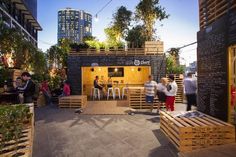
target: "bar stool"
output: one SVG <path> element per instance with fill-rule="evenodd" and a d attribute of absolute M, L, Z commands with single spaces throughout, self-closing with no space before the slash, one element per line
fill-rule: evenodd
<path fill-rule="evenodd" d="M 120 92 L 120 88 L 119 87 L 115 87 L 114 90 L 114 98 L 116 98 L 116 92 L 118 92 L 118 96 L 120 100 L 121 99 Z"/>
<path fill-rule="evenodd" d="M 124 97 L 126 91 L 126 95 L 128 92 L 128 87 L 123 87 L 122 90 L 122 100 Z"/>
<path fill-rule="evenodd" d="M 115 99 L 114 91 L 112 87 L 110 87 L 109 89 L 108 87 L 107 96 L 107 101 L 109 99 L 110 95 L 110 90 L 111 92 L 113 99 Z"/>
<path fill-rule="evenodd" d="M 94 88 L 93 91 L 93 100 L 97 98 L 100 100 L 100 90 L 98 88 Z"/>
<path fill-rule="evenodd" d="M 91 90 L 90 95 L 90 99 L 94 98 L 93 97 L 94 87 L 92 87 Z"/>

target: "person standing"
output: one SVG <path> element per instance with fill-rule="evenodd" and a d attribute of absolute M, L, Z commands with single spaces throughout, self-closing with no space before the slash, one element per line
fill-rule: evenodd
<path fill-rule="evenodd" d="M 70 86 L 68 81 L 66 81 L 68 80 L 64 81 L 63 91 L 62 95 L 65 96 L 70 96 L 71 92 Z"/>
<path fill-rule="evenodd" d="M 157 108 L 157 114 L 159 111 L 161 106 L 164 105 L 165 105 L 166 97 L 166 95 L 164 91 L 165 91 L 167 83 L 167 78 L 161 78 L 160 84 L 159 82 L 157 85 L 157 90 L 158 102 L 159 100 Z"/>
<path fill-rule="evenodd" d="M 41 90 L 46 100 L 46 104 L 49 105 L 51 104 L 51 99 L 49 87 L 47 80 L 44 80 L 41 85 L 41 87 L 40 92 Z"/>
<path fill-rule="evenodd" d="M 157 82 L 155 81 L 153 81 L 153 79 L 152 75 L 150 75 L 148 76 L 148 80 L 144 85 L 144 90 L 146 97 L 146 103 L 150 105 L 150 112 L 152 112 L 154 103 L 153 104 L 154 100 L 154 99 L 157 87 Z"/>
<path fill-rule="evenodd" d="M 31 75 L 27 72 L 23 72 L 21 76 L 23 81 L 26 82 L 24 86 L 22 87 L 17 87 L 17 90 L 23 91 L 24 92 L 23 96 L 24 94 L 24 103 L 31 103 L 33 102 L 33 98 L 35 91 L 35 85 L 33 81 L 31 79 Z"/>
<path fill-rule="evenodd" d="M 185 78 L 183 82 L 184 88 L 185 93 L 187 101 L 187 109 L 185 110 L 189 111 L 191 110 L 191 106 L 194 105 L 196 105 L 196 95 L 197 87 L 196 82 L 192 77 L 192 73 L 188 73 L 186 78 Z"/>
<path fill-rule="evenodd" d="M 178 87 L 175 81 L 174 76 L 175 75 L 170 75 L 168 76 L 169 80 L 169 84 L 168 84 L 166 89 L 164 91 L 167 97 L 166 98 L 166 107 L 167 111 L 172 110 L 170 111 L 174 111 L 174 109 L 175 97 L 177 93 Z"/>

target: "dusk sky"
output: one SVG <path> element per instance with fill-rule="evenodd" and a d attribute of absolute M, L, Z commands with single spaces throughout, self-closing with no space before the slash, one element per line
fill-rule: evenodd
<path fill-rule="evenodd" d="M 170 14 L 170 17 L 160 22 L 158 21 L 155 27 L 157 30 L 157 35 L 164 43 L 164 49 L 167 50 L 172 47 L 177 47 L 185 45 L 196 41 L 196 34 L 199 29 L 198 6 L 198 0 L 160 0 L 161 6 L 165 7 L 167 13 Z M 67 7 L 86 11 L 94 16 L 109 0 L 38 0 L 38 20 L 42 27 L 44 31 L 39 32 L 39 48 L 45 51 L 52 45 L 57 43 L 57 13 L 59 9 L 63 9 Z M 139 2 L 141 0 L 113 0 L 103 11 L 98 14 L 99 21 L 97 23 L 93 18 L 92 35 L 97 37 L 100 41 L 104 41 L 106 39 L 104 29 L 108 26 L 112 19 L 112 14 L 116 11 L 118 7 L 123 5 L 128 9 L 134 11 L 135 7 Z M 181 50 L 182 63 L 189 63 L 196 60 L 196 43 L 195 45 L 187 47 Z"/>

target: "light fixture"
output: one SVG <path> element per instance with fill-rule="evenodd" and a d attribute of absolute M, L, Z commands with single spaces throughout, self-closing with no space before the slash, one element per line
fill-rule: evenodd
<path fill-rule="evenodd" d="M 134 68 L 131 68 L 131 71 L 134 71 Z"/>
<path fill-rule="evenodd" d="M 95 22 L 98 22 L 99 21 L 98 16 L 96 13 L 95 18 Z"/>
<path fill-rule="evenodd" d="M 116 67 L 114 71 L 117 72 L 118 70 Z"/>
<path fill-rule="evenodd" d="M 101 71 L 101 68 L 97 69 L 100 71 Z"/>

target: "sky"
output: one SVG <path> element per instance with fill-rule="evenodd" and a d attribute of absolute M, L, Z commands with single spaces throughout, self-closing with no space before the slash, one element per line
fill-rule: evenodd
<path fill-rule="evenodd" d="M 161 21 L 157 21 L 155 28 L 157 31 L 157 35 L 160 40 L 164 42 L 164 47 L 165 51 L 172 47 L 180 47 L 196 41 L 197 39 L 196 35 L 199 30 L 198 4 L 198 0 L 160 0 L 160 5 L 165 8 L 166 12 L 170 14 L 169 18 Z M 57 43 L 57 14 L 58 10 L 68 7 L 75 9 L 83 10 L 95 16 L 95 14 L 110 0 L 38 0 L 38 13 L 37 18 L 40 24 L 43 29 L 38 35 L 38 47 L 45 52 L 50 46 Z M 110 22 L 112 21 L 112 14 L 116 12 L 117 8 L 123 5 L 128 9 L 134 12 L 136 6 L 140 0 L 113 0 L 105 9 L 98 14 L 99 21 L 95 22 L 93 18 L 92 27 L 92 35 L 97 37 L 100 41 L 104 41 L 106 39 L 104 31 L 104 28 L 108 27 Z M 196 43 L 195 45 L 184 48 L 180 50 L 180 62 L 187 65 L 192 62 L 196 60 Z"/>

